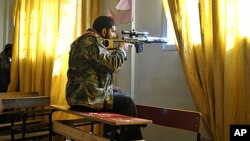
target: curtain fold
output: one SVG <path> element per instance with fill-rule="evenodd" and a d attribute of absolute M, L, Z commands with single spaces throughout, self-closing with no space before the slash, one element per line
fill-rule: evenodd
<path fill-rule="evenodd" d="M 176 37 L 177 49 L 183 65 L 184 72 L 188 82 L 194 102 L 197 108 L 203 115 L 204 128 L 207 129 L 213 141 L 229 141 L 229 129 L 231 124 L 250 124 L 250 106 L 247 104 L 250 99 L 250 83 L 249 85 L 250 77 L 249 67 L 250 55 L 250 44 L 249 40 L 250 36 L 249 17 L 246 13 L 249 13 L 250 9 L 245 5 L 249 5 L 249 2 L 242 0 L 163 0 L 162 1 L 168 21 L 172 21 Z"/>
<path fill-rule="evenodd" d="M 13 55 L 11 69 L 11 80 L 8 91 L 37 91 L 41 95 L 51 96 L 51 104 L 67 105 L 65 97 L 65 90 L 67 79 L 68 59 L 70 44 L 88 28 L 91 27 L 92 23 L 96 17 L 98 17 L 100 13 L 99 9 L 99 0 L 41 0 L 37 1 L 31 0 L 15 0 L 14 11 L 13 10 L 14 18 L 14 44 Z M 58 118 L 62 117 L 60 114 Z"/>

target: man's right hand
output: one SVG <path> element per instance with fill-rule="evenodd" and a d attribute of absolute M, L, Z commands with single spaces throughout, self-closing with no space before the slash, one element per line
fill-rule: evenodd
<path fill-rule="evenodd" d="M 120 48 L 124 49 L 126 53 L 127 52 L 128 52 L 130 46 L 131 48 L 133 44 L 122 42 L 120 42 L 119 47 Z"/>

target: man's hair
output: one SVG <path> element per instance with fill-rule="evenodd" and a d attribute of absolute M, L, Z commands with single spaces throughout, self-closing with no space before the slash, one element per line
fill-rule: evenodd
<path fill-rule="evenodd" d="M 100 34 L 103 28 L 105 28 L 110 29 L 113 25 L 114 27 L 115 23 L 114 21 L 111 17 L 105 16 L 100 16 L 96 19 L 95 20 L 93 24 L 93 29 L 94 29 Z"/>
<path fill-rule="evenodd" d="M 4 50 L 5 53 L 9 52 L 8 51 L 12 52 L 12 48 L 13 44 L 6 44 Z"/>

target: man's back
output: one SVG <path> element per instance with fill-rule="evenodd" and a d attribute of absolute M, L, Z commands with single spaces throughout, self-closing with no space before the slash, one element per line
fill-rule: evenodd
<path fill-rule="evenodd" d="M 4 52 L 5 51 L 1 52 L 0 57 L 0 81 L 1 79 L 0 84 L 0 92 L 5 92 L 7 91 L 10 80 L 10 65 L 11 63 L 9 59 L 5 54 Z"/>
<path fill-rule="evenodd" d="M 112 105 L 113 86 L 112 85 L 112 74 L 120 68 L 124 62 L 125 54 L 123 54 L 121 50 L 117 50 L 114 54 L 109 53 L 103 44 L 103 38 L 94 32 L 96 31 L 90 29 L 89 31 L 77 39 L 72 43 L 70 52 L 69 57 L 69 68 L 67 73 L 68 77 L 66 92 L 66 98 L 69 105 L 80 105 L 89 107 L 95 109 L 102 109 L 104 104 L 108 107 Z"/>

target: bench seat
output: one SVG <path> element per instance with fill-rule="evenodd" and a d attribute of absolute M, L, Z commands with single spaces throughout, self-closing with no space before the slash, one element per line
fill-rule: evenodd
<path fill-rule="evenodd" d="M 110 139 L 108 139 L 102 136 L 98 136 L 93 134 L 93 132 L 89 132 L 83 131 L 78 128 L 72 127 L 72 123 L 70 124 L 60 121 L 53 121 L 53 128 L 52 128 L 54 132 L 67 137 L 71 138 L 75 140 L 80 140 L 84 137 L 86 137 L 85 140 L 92 141 L 105 141 L 109 140 L 113 141 L 114 140 L 114 136 L 118 129 L 133 127 L 135 126 L 140 127 L 144 127 L 148 124 L 152 123 L 152 121 L 147 119 L 140 118 L 127 116 L 113 113 L 103 112 L 81 112 L 70 110 L 70 107 L 66 106 L 58 105 L 52 105 L 50 106 L 56 110 L 68 113 L 68 114 L 72 114 L 83 118 L 87 121 L 86 125 L 91 125 L 92 128 L 94 124 L 98 123 L 103 124 L 107 124 L 113 126 L 114 128 Z M 93 130 L 94 129 L 90 130 L 93 131 Z"/>

